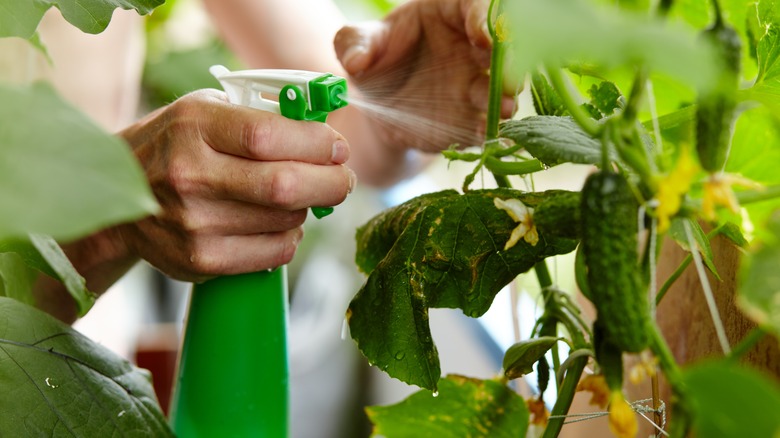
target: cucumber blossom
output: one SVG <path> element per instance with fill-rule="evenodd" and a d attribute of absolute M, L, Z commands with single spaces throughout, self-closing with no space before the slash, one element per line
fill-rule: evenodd
<path fill-rule="evenodd" d="M 728 156 L 737 106 L 736 93 L 738 89 L 741 64 L 741 40 L 735 29 L 727 25 L 722 18 L 715 1 L 716 11 L 716 16 L 714 24 L 702 32 L 701 37 L 711 43 L 721 64 L 715 87 L 711 90 L 700 94 L 697 100 L 696 125 L 696 139 L 697 151 L 700 163 L 703 169 L 710 173 L 722 170 Z"/>
<path fill-rule="evenodd" d="M 624 176 L 610 171 L 600 171 L 588 176 L 582 191 L 581 206 L 581 235 L 582 255 L 587 268 L 586 281 L 592 301 L 597 311 L 599 324 L 605 340 L 625 352 L 639 352 L 648 346 L 649 311 L 646 281 L 637 261 L 637 221 L 638 203 Z"/>

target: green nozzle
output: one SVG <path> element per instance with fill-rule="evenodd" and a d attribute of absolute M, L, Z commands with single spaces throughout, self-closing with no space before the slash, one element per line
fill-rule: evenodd
<path fill-rule="evenodd" d="M 279 95 L 279 102 L 281 114 L 295 120 L 304 120 L 325 122 L 328 113 L 347 105 L 345 98 L 347 86 L 346 79 L 326 73 L 308 82 L 309 100 L 304 97 L 304 92 L 296 85 L 289 84 L 283 87 Z"/>
<path fill-rule="evenodd" d="M 331 74 L 325 74 L 310 82 L 310 95 L 312 111 L 322 111 L 329 112 L 338 109 L 347 105 L 347 103 L 344 99 L 347 89 L 347 84 L 345 79 Z"/>

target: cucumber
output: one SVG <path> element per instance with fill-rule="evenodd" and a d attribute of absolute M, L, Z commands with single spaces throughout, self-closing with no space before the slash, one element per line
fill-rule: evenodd
<path fill-rule="evenodd" d="M 604 340 L 624 352 L 639 352 L 647 347 L 649 340 L 648 328 L 650 319 L 646 279 L 637 263 L 637 220 L 638 202 L 624 176 L 610 171 L 600 171 L 588 176 L 582 191 L 581 208 L 581 233 L 582 256 L 587 267 L 586 280 L 591 299 L 596 309 Z"/>

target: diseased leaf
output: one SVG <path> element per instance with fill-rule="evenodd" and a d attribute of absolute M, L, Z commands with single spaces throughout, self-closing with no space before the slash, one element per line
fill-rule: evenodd
<path fill-rule="evenodd" d="M 24 38 L 32 37 L 45 12 L 52 7 L 59 9 L 65 19 L 84 32 L 96 34 L 102 32 L 107 26 L 111 19 L 113 12 L 116 8 L 128 9 L 135 9 L 140 14 L 148 14 L 156 7 L 163 4 L 165 0 L 36 0 L 0 0 L 0 37 L 18 36 Z"/>
<path fill-rule="evenodd" d="M 780 259 L 780 213 L 776 212 L 767 225 L 765 233 L 761 235 L 762 241 L 753 243 L 754 247 L 750 250 L 751 256 L 743 258 L 739 273 L 740 284 L 737 301 L 746 314 L 763 327 L 772 332 L 776 336 L 780 336 L 780 270 L 777 263 Z"/>
<path fill-rule="evenodd" d="M 0 164 L 0 239 L 26 237 L 29 232 L 48 234 L 60 240 L 72 239 L 114 223 L 135 219 L 157 211 L 158 207 L 141 168 L 126 144 L 116 137 L 102 131 L 86 118 L 59 98 L 48 84 L 39 83 L 28 87 L 13 87 L 0 84 L 0 141 L 3 147 L 3 157 Z M 41 114 L 45 114 L 45 129 L 41 124 Z"/>
<path fill-rule="evenodd" d="M 423 437 L 449 437 L 520 438 L 525 437 L 529 421 L 529 412 L 522 398 L 505 385 L 493 380 L 479 380 L 455 375 L 451 375 L 442 380 L 437 396 L 425 390 L 417 392 L 398 404 L 383 407 L 379 406 L 369 407 L 365 410 L 374 425 L 372 436 L 382 436 L 388 438 Z"/>
<path fill-rule="evenodd" d="M 697 365 L 685 371 L 683 378 L 686 385 L 686 395 L 690 398 L 694 416 L 694 436 L 713 438 L 750 437 L 780 437 L 780 418 L 777 414 L 777 408 L 780 404 L 780 391 L 775 380 L 748 368 L 724 362 L 711 362 Z"/>
<path fill-rule="evenodd" d="M 45 313 L 11 299 L 0 297 L 0 385 L 3 389 L 0 401 L 0 436 L 140 436 L 173 437 L 156 399 L 148 372 L 140 369 Z"/>
<path fill-rule="evenodd" d="M 587 134 L 570 117 L 544 116 L 533 116 L 518 120 L 511 120 L 501 125 L 500 137 L 508 138 L 523 146 L 530 154 L 549 167 L 568 162 L 583 164 L 601 164 L 601 143 Z"/>
<path fill-rule="evenodd" d="M 561 338 L 549 336 L 542 336 L 535 338 L 519 342 L 512 345 L 506 352 L 503 359 L 503 367 L 505 376 L 510 379 L 515 379 L 527 374 L 533 372 L 533 365 L 541 359 L 557 342 Z"/>
<path fill-rule="evenodd" d="M 539 232 L 539 242 L 533 246 L 522 240 L 505 252 L 503 248 L 516 224 L 507 213 L 494 207 L 493 198 L 507 199 L 516 198 L 532 209 L 547 199 L 549 193 L 525 193 L 508 189 L 470 191 L 465 196 L 451 190 L 424 195 L 383 213 L 359 229 L 357 235 L 358 246 L 357 263 L 361 270 L 369 274 L 368 280 L 350 304 L 348 315 L 351 334 L 368 360 L 393 377 L 429 389 L 434 389 L 440 376 L 439 361 L 428 323 L 428 308 L 460 308 L 466 315 L 477 317 L 487 311 L 497 293 L 517 275 L 530 269 L 538 262 L 549 256 L 567 253 L 575 248 L 577 241 Z"/>

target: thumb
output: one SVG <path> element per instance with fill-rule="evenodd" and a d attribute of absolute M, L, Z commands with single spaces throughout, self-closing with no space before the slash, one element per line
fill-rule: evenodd
<path fill-rule="evenodd" d="M 334 45 L 338 59 L 349 75 L 358 76 L 369 68 L 380 53 L 384 51 L 387 44 L 387 27 L 383 22 L 375 21 L 369 21 L 346 26 L 340 29 L 334 39 Z"/>

